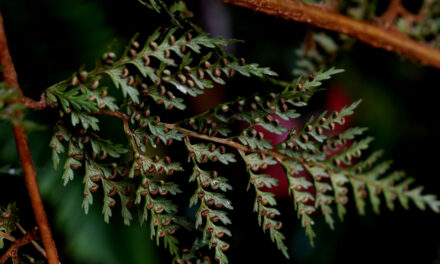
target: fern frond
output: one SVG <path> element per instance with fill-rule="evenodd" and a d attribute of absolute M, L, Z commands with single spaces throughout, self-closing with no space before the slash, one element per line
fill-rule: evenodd
<path fill-rule="evenodd" d="M 256 174 L 251 171 L 257 171 L 262 166 L 267 166 L 267 164 L 274 164 L 276 162 L 270 158 L 265 157 L 261 157 L 258 155 L 252 154 L 248 156 L 242 151 L 238 151 L 247 167 L 247 171 L 250 177 L 249 181 L 254 187 L 256 198 L 254 204 L 254 211 L 258 213 L 258 222 L 264 231 L 269 231 L 270 236 L 272 241 L 276 243 L 277 247 L 283 254 L 286 258 L 290 258 L 287 252 L 288 249 L 284 242 L 285 237 L 279 230 L 282 226 L 282 222 L 272 219 L 281 213 L 274 207 L 277 204 L 273 193 L 262 191 L 261 188 L 265 187 L 269 188 L 277 185 L 276 179 L 270 177 L 270 176 L 262 174 Z"/>
<path fill-rule="evenodd" d="M 397 198 L 405 209 L 411 200 L 421 209 L 429 207 L 438 213 L 440 205 L 435 195 L 422 195 L 421 188 L 408 188 L 412 180 L 399 171 L 383 176 L 390 167 L 389 161 L 373 166 L 382 154 L 376 151 L 364 160 L 361 155 L 367 150 L 373 138 L 364 136 L 365 128 L 354 127 L 338 133 L 337 126 L 344 125 L 347 118 L 353 114 L 360 101 L 331 113 L 325 111 L 308 119 L 303 126 L 287 128 L 279 120 L 300 120 L 301 107 L 306 106 L 315 92 L 322 90 L 322 82 L 343 70 L 332 68 L 289 82 L 278 81 L 271 70 L 224 53 L 221 48 L 231 41 L 191 32 L 181 33 L 177 27 L 169 30 L 157 29 L 142 46 L 134 37 L 122 55 L 118 57 L 111 51 L 106 52 L 95 69 L 89 71 L 81 70 L 69 79 L 46 89 L 47 103 L 59 111 L 59 120 L 50 143 L 54 167 L 58 168 L 61 153 L 67 156 L 62 177 L 65 185 L 83 170 L 84 195 L 83 206 L 86 213 L 93 202 L 93 193 L 101 187 L 104 195 L 102 212 L 107 223 L 113 214 L 113 206 L 120 203 L 124 223 L 129 224 L 133 217 L 131 207 L 136 206 L 141 224 L 149 222 L 151 234 L 159 245 L 161 239 L 177 263 L 194 260 L 203 261 L 197 253 L 202 248 L 209 248 L 219 263 L 229 263 L 225 251 L 230 247 L 223 235 L 232 236 L 228 226 L 231 222 L 225 209 L 233 210 L 232 203 L 224 193 L 233 189 L 226 177 L 218 175 L 218 171 L 205 168 L 205 163 L 221 166 L 243 161 L 250 178 L 249 182 L 256 194 L 254 209 L 258 214 L 258 223 L 287 258 L 289 250 L 284 243 L 285 237 L 280 231 L 282 224 L 274 218 L 281 213 L 275 207 L 277 203 L 273 193 L 264 189 L 277 186 L 277 180 L 259 171 L 277 163 L 284 168 L 295 210 L 313 245 L 315 218 L 320 210 L 330 228 L 334 228 L 334 212 L 343 220 L 351 191 L 360 215 L 365 213 L 368 195 L 374 212 L 379 212 L 382 193 L 386 204 L 390 209 L 394 209 L 394 202 Z M 216 84 L 223 84 L 236 74 L 261 79 L 278 86 L 275 91 L 227 102 L 199 115 L 175 121 L 179 115 L 162 115 L 163 111 L 170 113 L 183 113 L 186 109 L 185 95 L 198 96 Z M 175 230 L 189 225 L 181 218 L 177 200 L 182 188 L 173 177 L 175 172 L 188 175 L 188 181 L 196 184 L 196 190 L 189 203 L 190 207 L 197 207 L 195 222 L 190 226 L 202 232 L 200 238 L 197 234 L 191 249 L 183 250 Z M 122 120 L 125 144 L 116 144 L 102 135 L 100 118 L 103 114 Z M 188 159 L 192 164 L 192 174 L 186 173 L 184 161 L 172 162 L 171 157 L 155 151 L 175 144 L 188 153 Z M 274 146 L 261 130 L 287 136 L 283 141 Z M 230 128 L 233 121 L 245 127 L 239 132 Z M 120 93 L 120 97 L 103 85 L 106 81 Z M 236 158 L 237 150 L 241 159 Z"/>
<path fill-rule="evenodd" d="M 222 239 L 225 234 L 231 236 L 231 232 L 224 226 L 217 225 L 219 221 L 225 225 L 232 224 L 225 211 L 221 210 L 223 207 L 232 210 L 233 208 L 231 202 L 223 194 L 215 192 L 218 188 L 223 191 L 232 190 L 232 186 L 226 183 L 227 178 L 219 177 L 217 171 L 209 172 L 201 169 L 198 164 L 206 162 L 208 158 L 206 152 L 210 151 L 211 157 L 218 157 L 225 156 L 229 153 L 214 152 L 217 150 L 214 146 L 209 151 L 207 146 L 201 145 L 192 145 L 187 138 L 185 144 L 194 165 L 193 173 L 189 180 L 197 182 L 197 188 L 190 200 L 190 207 L 200 203 L 196 216 L 195 229 L 199 228 L 203 223 L 203 218 L 205 223 L 203 229 L 203 240 L 209 241 L 209 249 L 214 248 L 215 252 L 215 259 L 220 263 L 228 263 L 228 260 L 224 252 L 229 248 L 229 244 Z M 229 163 L 226 159 L 216 158 L 220 161 L 225 164 Z M 207 191 L 209 186 L 213 191 Z M 228 161 L 235 162 L 235 159 Z M 213 207 L 218 209 L 213 209 Z"/>

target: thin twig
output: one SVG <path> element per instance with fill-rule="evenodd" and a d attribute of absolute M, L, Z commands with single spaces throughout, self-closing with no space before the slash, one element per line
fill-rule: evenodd
<path fill-rule="evenodd" d="M 130 120 L 129 116 L 125 115 L 125 114 L 118 111 L 105 110 L 101 110 L 97 112 L 94 112 L 94 114 L 99 114 L 111 116 L 116 117 L 122 120 L 124 121 L 122 122 L 128 122 Z"/>
<path fill-rule="evenodd" d="M 26 108 L 34 110 L 42 110 L 46 108 L 47 106 L 46 102 L 46 98 L 45 93 L 43 93 L 39 101 L 36 101 L 30 98 L 23 96 L 21 97 L 20 101 Z"/>
<path fill-rule="evenodd" d="M 36 176 L 36 172 L 30 152 L 28 139 L 24 127 L 20 124 L 13 124 L 13 131 L 20 160 L 22 165 L 26 186 L 30 197 L 33 210 L 37 225 L 40 231 L 40 235 L 48 257 L 49 264 L 58 264 L 59 262 L 55 243 L 53 239 L 41 196 Z M 0 64 L 3 68 L 2 75 L 3 81 L 7 83 L 10 89 L 16 89 L 21 91 L 18 83 L 17 76 L 7 44 L 7 40 L 3 24 L 3 18 L 0 12 Z M 17 119 L 21 120 L 22 113 L 18 111 L 15 114 Z"/>
<path fill-rule="evenodd" d="M 229 146 L 242 151 L 250 153 L 261 153 L 265 154 L 282 159 L 283 160 L 290 159 L 290 157 L 288 157 L 277 152 L 266 150 L 253 149 L 229 139 L 225 139 L 217 137 L 209 136 L 191 131 L 173 124 L 162 123 L 166 128 L 170 129 L 174 129 L 187 136 L 201 139 Z M 301 160 L 303 159 L 298 159 Z"/>
<path fill-rule="evenodd" d="M 225 139 L 217 137 L 209 136 L 202 134 L 186 129 L 174 124 L 165 123 L 162 122 L 158 124 L 164 125 L 167 129 L 173 129 L 177 130 L 184 135 L 191 137 L 197 138 L 226 145 L 247 152 L 258 153 L 262 153 L 276 157 L 285 160 L 291 158 L 277 152 L 265 150 L 252 149 L 239 143 L 233 141 L 229 139 Z M 129 118 L 127 115 L 118 111 L 102 110 L 94 114 L 101 114 L 116 117 L 123 120 L 124 124 L 128 122 Z M 303 159 L 298 158 L 299 161 Z"/>
<path fill-rule="evenodd" d="M 390 28 L 395 29 L 397 32 L 397 28 L 394 25 L 397 18 L 400 16 L 411 26 L 414 22 L 423 20 L 423 15 L 421 11 L 419 14 L 414 14 L 408 11 L 402 4 L 402 0 L 392 0 L 389 5 L 386 11 L 378 18 L 378 22 L 384 27 L 387 29 Z"/>
<path fill-rule="evenodd" d="M 188 137 L 198 138 L 204 140 L 210 141 L 229 146 L 238 150 L 244 153 L 259 153 L 271 156 L 276 159 L 281 163 L 287 160 L 292 160 L 298 162 L 302 165 L 321 167 L 327 171 L 331 170 L 327 165 L 321 162 L 306 161 L 305 159 L 293 156 L 288 156 L 278 152 L 271 150 L 266 149 L 262 150 L 258 149 L 253 149 L 241 144 L 231 140 L 232 139 L 227 139 L 200 134 L 196 132 L 186 129 L 174 124 L 165 123 L 161 122 L 160 124 L 165 126 L 166 128 L 178 130 L 179 132 Z M 353 175 L 344 170 L 339 171 L 344 174 L 346 177 L 361 181 L 374 186 L 378 187 L 383 188 L 391 192 L 397 193 L 397 190 L 391 187 L 384 186 L 379 182 L 372 181 L 364 177 Z M 96 112 L 96 114 L 102 114 L 111 116 L 116 117 L 121 119 L 125 122 L 128 122 L 129 118 L 127 115 L 118 111 L 110 111 L 106 110 L 104 111 Z"/>
<path fill-rule="evenodd" d="M 30 231 L 23 237 L 14 241 L 13 245 L 11 245 L 11 246 L 0 259 L 0 264 L 4 264 L 9 258 L 17 258 L 18 256 L 18 249 L 23 246 L 38 238 L 38 235 L 37 228 L 34 228 L 34 229 Z"/>
<path fill-rule="evenodd" d="M 10 234 L 5 232 L 0 231 L 0 238 L 3 238 L 13 242 L 14 240 L 15 242 L 16 238 Z"/>
<path fill-rule="evenodd" d="M 440 69 L 440 51 L 436 49 L 411 39 L 399 32 L 390 31 L 375 25 L 364 22 L 323 9 L 319 7 L 292 0 L 220 0 L 220 1 L 244 7 L 288 20 L 292 20 L 313 25 L 317 27 L 349 35 L 374 47 L 385 49 L 415 60 L 424 65 L 432 66 Z"/>
<path fill-rule="evenodd" d="M 129 116 L 126 115 L 118 111 L 102 110 L 97 112 L 92 112 L 95 114 L 99 114 L 111 116 L 116 117 L 122 120 L 123 122 L 125 134 L 130 137 L 130 141 L 134 150 L 138 153 L 140 153 L 140 152 L 136 144 L 136 142 L 134 138 L 133 133 L 131 130 L 129 125 L 128 122 L 130 120 Z"/>
<path fill-rule="evenodd" d="M 36 250 L 40 252 L 40 254 L 46 258 L 47 260 L 47 256 L 45 250 L 34 240 L 31 241 L 31 242 Z M 25 235 L 27 234 L 26 230 L 22 227 L 20 223 L 16 223 L 16 225 L 21 232 Z"/>
<path fill-rule="evenodd" d="M 379 17 L 379 21 L 385 28 L 389 28 L 390 26 L 394 24 L 395 21 L 401 12 L 402 8 L 402 0 L 391 0 L 386 11 Z"/>
<path fill-rule="evenodd" d="M 276 158 L 279 162 L 283 162 L 287 160 L 293 160 L 298 162 L 303 165 L 307 164 L 311 166 L 315 166 L 320 167 L 328 171 L 329 169 L 326 165 L 320 162 L 308 162 L 304 159 L 293 156 L 288 156 L 272 150 L 265 150 L 253 149 L 231 140 L 199 134 L 195 132 L 182 128 L 173 124 L 168 124 L 162 123 L 169 129 L 176 129 L 181 133 L 187 136 L 201 139 L 222 144 L 227 145 L 245 153 L 261 153 Z M 362 181 L 374 186 L 384 188 L 384 186 L 378 182 L 375 182 L 365 178 L 353 175 L 343 170 L 340 172 L 349 178 L 352 178 L 357 180 Z M 397 192 L 394 188 L 385 188 L 389 191 L 393 192 Z"/>

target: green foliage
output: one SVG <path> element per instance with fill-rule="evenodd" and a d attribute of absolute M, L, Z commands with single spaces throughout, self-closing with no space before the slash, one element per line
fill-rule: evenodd
<path fill-rule="evenodd" d="M 230 183 L 230 176 L 221 172 L 227 166 L 242 166 L 246 170 L 236 171 L 235 178 L 245 171 L 249 176 L 248 191 L 254 198 L 254 208 L 259 226 L 266 232 L 282 254 L 289 258 L 289 252 L 278 216 L 283 212 L 277 206 L 278 201 L 271 188 L 279 184 L 273 176 L 263 172 L 270 166 L 279 165 L 283 167 L 294 209 L 312 244 L 315 237 L 314 224 L 321 216 L 333 230 L 338 217 L 341 221 L 347 213 L 347 203 L 352 198 L 360 216 L 366 214 L 370 205 L 375 214 L 386 208 L 393 210 L 397 201 L 407 210 L 412 202 L 421 210 L 430 209 L 439 213 L 440 203 L 435 195 L 424 194 L 422 186 L 412 187 L 413 178 L 407 178 L 403 172 L 390 172 L 391 161 L 380 162 L 382 151 L 372 152 L 368 150 L 373 138 L 364 136 L 367 128 L 353 127 L 343 131 L 337 130 L 361 103 L 357 101 L 338 112 L 325 112 L 311 117 L 304 124 L 292 128 L 282 125 L 281 120 L 303 123 L 304 108 L 315 93 L 323 89 L 323 82 L 344 70 L 332 68 L 319 71 L 337 51 L 341 40 L 350 45 L 345 37 L 336 38 L 320 32 L 310 34 L 316 48 L 304 47 L 296 53 L 299 57 L 294 74 L 300 77 L 290 82 L 278 81 L 276 72 L 225 53 L 223 47 L 234 41 L 210 37 L 188 21 L 192 14 L 181 0 L 169 5 L 160 0 L 139 0 L 157 13 L 166 13 L 175 27 L 158 28 L 145 42 L 142 35 L 133 37 L 122 54 L 118 54 L 110 47 L 98 61 L 94 69 L 81 68 L 69 78 L 50 87 L 44 93 L 48 104 L 57 115 L 50 144 L 54 169 L 62 168 L 61 180 L 65 186 L 79 176 L 82 180 L 83 208 L 87 215 L 94 204 L 100 206 L 104 220 L 108 224 L 116 209 L 127 226 L 135 220 L 150 230 L 151 238 L 169 250 L 173 263 L 229 263 L 227 252 L 232 234 L 230 212 L 238 207 L 230 194 L 240 189 Z M 224 85 L 236 75 L 260 80 L 268 92 L 226 102 L 196 116 L 188 116 L 188 98 L 201 95 L 216 85 Z M 438 46 L 439 3 L 426 0 L 422 8 L 427 12 L 428 19 L 409 24 L 403 17 L 396 21 L 397 28 L 412 37 Z M 21 104 L 11 104 L 20 98 L 19 92 L 0 82 L 0 119 L 16 123 L 15 112 L 24 108 Z M 351 0 L 340 3 L 339 12 L 363 20 L 371 20 L 375 17 L 377 1 Z M 14 230 L 17 219 L 15 205 L 0 209 L 0 249 L 3 245 L 3 235 Z M 122 131 L 106 131 L 105 116 L 119 120 Z M 276 145 L 266 138 L 267 131 L 285 138 Z M 303 0 L 307 3 L 323 5 L 323 1 Z M 188 189 L 192 197 L 185 203 Z"/>
<path fill-rule="evenodd" d="M 265 187 L 269 188 L 277 185 L 277 181 L 268 175 L 262 174 L 257 174 L 252 172 L 277 163 L 272 158 L 258 155 L 254 153 L 247 156 L 242 150 L 240 154 L 247 166 L 250 178 L 249 182 L 254 186 L 256 197 L 254 204 L 254 211 L 258 213 L 258 222 L 264 231 L 268 231 L 272 240 L 287 258 L 290 258 L 287 252 L 288 248 L 283 241 L 285 238 L 283 234 L 279 230 L 282 226 L 281 222 L 272 219 L 281 213 L 273 207 L 277 204 L 273 193 L 260 190 Z"/>
<path fill-rule="evenodd" d="M 63 180 L 65 185 L 72 180 L 80 169 L 83 173 L 84 194 L 83 207 L 86 213 L 94 201 L 93 194 L 102 186 L 104 196 L 103 209 L 104 221 L 109 221 L 118 196 L 121 204 L 121 213 L 125 224 L 129 224 L 133 217 L 130 209 L 135 205 L 141 208 L 140 223 L 150 222 L 151 235 L 156 237 L 157 244 L 162 239 L 172 255 L 181 255 L 177 240 L 173 235 L 182 223 L 176 215 L 177 207 L 168 196 L 180 193 L 179 186 L 171 182 L 173 173 L 182 170 L 180 163 L 172 162 L 170 157 L 151 156 L 149 147 L 157 148 L 162 144 L 170 145 L 175 141 L 180 141 L 185 137 L 181 132 L 160 121 L 160 117 L 154 114 L 157 106 L 164 105 L 167 111 L 182 110 L 186 108 L 183 99 L 176 97 L 172 91 L 197 96 L 205 89 L 213 87 L 212 81 L 224 85 L 225 78 L 232 77 L 236 72 L 245 76 L 272 76 L 276 74 L 267 68 L 261 68 L 256 64 L 247 64 L 229 55 L 214 56 L 227 41 L 220 38 L 210 38 L 206 35 L 202 34 L 193 37 L 191 33 L 186 33 L 176 39 L 177 27 L 164 32 L 158 28 L 142 47 L 134 38 L 122 56 L 118 60 L 113 52 L 108 51 L 95 69 L 88 72 L 81 70 L 69 80 L 61 82 L 46 89 L 47 103 L 60 109 L 60 120 L 50 143 L 53 153 L 54 168 L 57 168 L 60 161 L 60 154 L 67 153 L 67 158 L 64 164 Z M 218 219 L 225 224 L 230 222 L 223 210 L 212 210 L 204 229 L 204 241 L 208 236 L 207 230 L 213 229 L 215 233 L 209 232 L 210 241 L 209 247 L 215 247 L 216 257 L 226 264 L 227 258 L 223 252 L 230 245 L 219 238 L 225 234 L 231 234 L 225 227 L 214 224 Z M 211 144 L 190 144 L 186 146 L 191 149 L 190 154 L 195 164 L 210 161 L 218 161 L 225 164 L 236 161 L 233 154 L 225 152 L 224 147 L 216 148 Z M 128 145 L 115 144 L 99 135 L 100 125 L 99 114 L 107 114 L 122 117 Z M 212 184 L 211 188 L 226 191 L 232 188 L 224 177 L 215 177 L 213 171 L 209 178 L 200 183 L 201 176 L 197 178 L 200 186 L 205 186 L 208 179 Z M 232 209 L 230 202 L 221 194 L 206 191 L 207 204 Z M 108 92 L 108 87 L 99 85 L 105 81 L 106 76 L 120 92 L 124 101 L 120 102 Z M 195 64 L 193 58 L 201 58 Z M 200 220 L 194 227 L 199 228 Z"/>
<path fill-rule="evenodd" d="M 379 213 L 382 193 L 388 209 L 393 209 L 396 198 L 407 209 L 411 200 L 420 209 L 431 208 L 435 213 L 439 211 L 440 203 L 435 196 L 422 194 L 421 188 L 409 188 L 412 180 L 399 171 L 386 174 L 390 166 L 389 161 L 373 166 L 382 153 L 376 152 L 362 160 L 362 156 L 373 139 L 369 137 L 362 137 L 366 129 L 356 127 L 337 133 L 336 127 L 343 125 L 361 101 L 356 102 L 340 111 L 313 116 L 301 127 L 287 128 L 279 120 L 299 119 L 301 111 L 316 91 L 322 90 L 322 82 L 343 71 L 335 68 L 315 72 L 308 76 L 285 82 L 275 79 L 277 74 L 271 70 L 224 53 L 223 49 L 230 41 L 219 38 L 212 38 L 195 30 L 183 32 L 179 27 L 169 29 L 158 29 L 142 44 L 136 35 L 119 57 L 110 49 L 99 60 L 95 69 L 89 70 L 81 69 L 70 78 L 48 88 L 45 92 L 47 103 L 58 111 L 59 115 L 50 144 L 55 169 L 64 161 L 62 179 L 65 185 L 79 175 L 83 178 L 83 207 L 86 215 L 98 196 L 102 199 L 102 213 L 107 224 L 113 215 L 114 209 L 118 207 L 125 224 L 130 225 L 136 212 L 141 225 L 149 225 L 151 237 L 168 249 L 175 263 L 194 261 L 200 263 L 210 261 L 197 253 L 201 250 L 210 252 L 219 263 L 228 263 L 226 251 L 229 247 L 228 239 L 232 234 L 228 227 L 231 223 L 228 212 L 234 209 L 227 195 L 233 189 L 225 175 L 219 175 L 220 168 L 234 163 L 243 163 L 249 175 L 249 186 L 255 196 L 254 209 L 259 224 L 285 256 L 289 257 L 281 222 L 275 219 L 281 212 L 276 209 L 277 201 L 270 188 L 278 184 L 277 180 L 260 171 L 278 163 L 284 168 L 295 210 L 312 243 L 315 236 L 313 225 L 319 211 L 323 214 L 326 222 L 333 228 L 335 211 L 342 221 L 345 214 L 350 191 L 360 214 L 365 214 L 368 196 L 374 212 Z M 196 116 L 186 117 L 186 95 L 196 97 L 217 84 L 224 84 L 237 74 L 263 80 L 272 92 L 227 102 Z M 122 144 L 113 142 L 102 129 L 102 115 L 121 119 L 125 139 Z M 187 206 L 196 208 L 194 224 L 187 221 L 179 202 L 183 188 L 187 189 L 184 178 L 195 190 Z M 189 229 L 194 239 L 190 249 L 184 248 L 179 239 L 185 228 Z M 172 162 L 172 152 L 165 154 L 157 150 L 180 148 L 188 157 Z M 259 129 L 288 137 L 274 146 Z M 168 8 L 161 2 L 153 0 L 143 3 L 158 11 Z M 319 40 L 331 51 L 331 42 L 321 36 Z M 238 131 L 232 127 L 233 123 L 242 124 L 243 129 Z M 192 173 L 186 170 L 186 166 L 192 166 Z M 180 17 L 173 17 L 181 25 Z M 305 60 L 302 66 L 309 66 Z"/>
<path fill-rule="evenodd" d="M 228 160 L 223 157 L 229 157 L 229 162 L 235 162 L 235 160 L 229 155 L 211 145 L 210 150 L 207 150 L 206 146 L 202 145 L 192 145 L 187 138 L 185 144 L 194 165 L 193 172 L 189 180 L 191 182 L 197 181 L 197 188 L 190 200 L 189 207 L 199 204 L 196 216 L 195 229 L 199 228 L 203 223 L 203 218 L 205 222 L 203 229 L 203 241 L 207 241 L 209 248 L 215 248 L 215 259 L 222 263 L 228 263 L 228 259 L 224 253 L 229 247 L 229 244 L 222 239 L 225 234 L 231 236 L 230 230 L 223 226 L 221 226 L 216 222 L 220 222 L 224 225 L 231 224 L 231 220 L 227 217 L 227 213 L 220 209 L 225 208 L 233 211 L 232 203 L 222 194 L 215 191 L 219 189 L 224 192 L 232 190 L 232 186 L 227 183 L 227 178 L 219 177 L 217 171 L 206 171 L 201 169 L 197 163 L 206 163 L 209 156 L 211 161 L 218 160 L 224 164 L 228 164 Z M 209 187 L 213 191 L 207 191 Z M 218 209 L 213 209 L 213 207 Z"/>

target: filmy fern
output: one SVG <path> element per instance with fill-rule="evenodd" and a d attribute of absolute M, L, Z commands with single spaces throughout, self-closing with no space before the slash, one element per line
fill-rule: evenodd
<path fill-rule="evenodd" d="M 388 207 L 392 209 L 397 198 L 406 209 L 412 200 L 421 210 L 427 206 L 438 213 L 440 203 L 435 196 L 421 194 L 421 188 L 410 188 L 411 179 L 398 172 L 386 173 L 390 166 L 389 162 L 372 165 L 382 154 L 378 151 L 363 159 L 362 154 L 373 139 L 361 137 L 365 129 L 354 127 L 339 133 L 334 132 L 336 127 L 343 124 L 348 116 L 352 115 L 359 101 L 337 112 L 327 113 L 312 117 L 303 127 L 286 128 L 278 119 L 288 120 L 300 118 L 300 112 L 314 93 L 320 90 L 323 81 L 342 71 L 334 68 L 317 72 L 308 78 L 299 78 L 289 83 L 278 81 L 273 93 L 245 98 L 222 104 L 202 114 L 175 121 L 174 113 L 186 111 L 185 96 L 198 96 L 215 84 L 223 84 L 235 74 L 274 81 L 275 72 L 224 53 L 222 49 L 230 41 L 192 32 L 182 32 L 177 27 L 168 30 L 158 29 L 142 44 L 133 38 L 122 55 L 118 56 L 109 49 L 92 71 L 81 70 L 68 79 L 50 87 L 45 91 L 47 102 L 59 111 L 59 119 L 50 143 L 55 170 L 64 161 L 62 178 L 65 184 L 81 175 L 84 185 L 83 209 L 87 213 L 94 200 L 94 193 L 101 189 L 103 194 L 102 212 L 107 223 L 118 203 L 125 224 L 130 224 L 136 207 L 141 224 L 149 223 L 151 236 L 168 248 L 176 264 L 191 260 L 210 262 L 210 257 L 203 258 L 196 252 L 203 248 L 211 249 L 215 259 L 221 263 L 229 263 L 225 251 L 229 248 L 228 237 L 233 235 L 227 226 L 232 223 L 227 213 L 234 208 L 227 195 L 233 188 L 226 177 L 204 163 L 215 163 L 219 166 L 240 162 L 246 166 L 255 201 L 254 208 L 260 225 L 287 258 L 288 252 L 281 229 L 282 223 L 275 218 L 281 213 L 275 208 L 277 201 L 268 188 L 277 185 L 277 181 L 269 175 L 263 174 L 260 170 L 278 163 L 284 167 L 295 209 L 308 236 L 314 241 L 313 224 L 319 210 L 323 214 L 328 224 L 333 228 L 335 209 L 341 220 L 346 212 L 345 205 L 350 198 L 354 199 L 360 214 L 365 214 L 365 198 L 369 198 L 375 212 L 378 212 L 382 193 Z M 190 207 L 196 207 L 195 222 L 189 227 L 177 203 L 183 189 L 175 177 L 177 173 L 195 187 L 195 191 L 189 202 Z M 101 133 L 102 115 L 121 119 L 126 142 L 117 145 Z M 186 152 L 193 171 L 184 171 L 185 161 L 173 161 L 170 156 L 160 155 L 152 149 L 171 146 L 180 148 Z M 194 229 L 194 242 L 189 250 L 179 244 L 179 231 L 182 227 Z M 289 135 L 283 142 L 273 145 L 257 127 L 272 133 Z M 242 124 L 244 129 L 237 132 L 230 128 L 233 121 Z M 119 95 L 112 87 L 120 91 Z"/>

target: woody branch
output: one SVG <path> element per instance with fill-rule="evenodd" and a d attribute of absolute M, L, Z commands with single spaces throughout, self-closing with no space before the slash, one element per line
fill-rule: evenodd
<path fill-rule="evenodd" d="M 349 35 L 357 39 L 374 47 L 380 48 L 391 51 L 419 62 L 424 65 L 435 67 L 440 69 L 440 51 L 436 49 L 411 39 L 401 33 L 394 30 L 388 30 L 379 26 L 357 20 L 319 7 L 293 0 L 219 0 L 223 2 L 243 7 L 285 19 L 310 24 L 317 27 Z M 398 12 L 405 14 L 399 0 L 394 0 L 385 18 L 388 22 L 393 20 L 397 16 Z"/>
<path fill-rule="evenodd" d="M 49 264 L 57 264 L 59 263 L 57 250 L 53 239 L 41 196 L 36 176 L 36 172 L 30 152 L 28 139 L 23 125 L 19 124 L 13 124 L 13 131 L 20 160 L 23 170 L 26 186 L 27 187 L 37 225 L 40 231 L 40 235 L 46 252 Z M 3 18 L 0 12 L 0 65 L 3 66 L 2 77 L 4 82 L 7 83 L 10 89 L 16 89 L 21 91 L 17 78 L 14 65 L 11 58 L 7 44 L 7 40 L 3 24 Z M 17 120 L 22 120 L 22 113 L 18 111 L 14 113 Z"/>
<path fill-rule="evenodd" d="M 19 248 L 28 244 L 37 239 L 38 239 L 38 234 L 36 226 L 35 228 L 25 234 L 22 238 L 18 239 L 14 239 L 12 245 L 5 253 L 0 259 L 0 264 L 2 264 L 6 262 L 9 258 L 16 259 L 18 258 L 18 250 Z"/>

